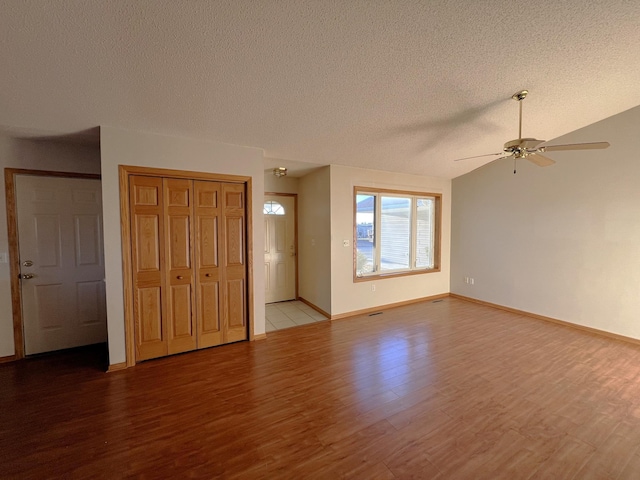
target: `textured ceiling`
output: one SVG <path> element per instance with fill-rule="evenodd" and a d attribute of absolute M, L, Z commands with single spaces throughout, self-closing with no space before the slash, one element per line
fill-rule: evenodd
<path fill-rule="evenodd" d="M 455 158 L 500 151 L 503 142 L 517 137 L 517 104 L 509 98 L 516 91 L 527 87 L 531 92 L 524 105 L 524 136 L 551 139 L 640 104 L 640 5 L 637 0 L 494 1 L 268 0 L 197 1 L 193 0 L 104 0 L 100 1 L 0 0 L 0 124 L 12 132 L 31 132 L 43 136 L 59 134 L 71 137 L 100 125 L 206 139 L 263 148 L 267 157 L 325 164 L 337 164 L 454 178 L 492 158 L 453 163 Z"/>

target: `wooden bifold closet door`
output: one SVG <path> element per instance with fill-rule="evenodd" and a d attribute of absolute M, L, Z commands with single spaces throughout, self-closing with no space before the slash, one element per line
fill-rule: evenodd
<path fill-rule="evenodd" d="M 247 339 L 246 284 L 246 225 L 245 186 L 241 184 L 132 175 L 130 179 L 131 236 L 136 360 L 143 360 Z"/>

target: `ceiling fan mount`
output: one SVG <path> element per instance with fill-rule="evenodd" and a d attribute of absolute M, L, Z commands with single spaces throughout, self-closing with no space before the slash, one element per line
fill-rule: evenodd
<path fill-rule="evenodd" d="M 512 95 L 512 99 L 519 101 L 521 101 L 525 99 L 529 92 L 527 91 L 529 90 L 523 90 L 521 91 L 516 93 Z"/>
<path fill-rule="evenodd" d="M 541 154 L 548 151 L 573 150 L 601 149 L 608 148 L 610 144 L 607 142 L 583 143 L 578 144 L 556 145 L 549 146 L 543 145 L 546 141 L 533 138 L 522 138 L 522 111 L 523 101 L 528 95 L 528 90 L 522 90 L 513 94 L 511 98 L 519 102 L 519 127 L 518 138 L 505 143 L 502 152 L 463 158 L 454 161 L 457 161 L 488 156 L 502 156 L 494 161 L 510 157 L 514 159 L 524 158 L 539 166 L 549 166 L 555 164 L 554 160 Z"/>

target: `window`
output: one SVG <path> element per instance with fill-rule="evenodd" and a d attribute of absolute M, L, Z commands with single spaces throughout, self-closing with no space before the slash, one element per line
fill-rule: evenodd
<path fill-rule="evenodd" d="M 354 269 L 356 281 L 389 275 L 413 274 L 439 271 L 440 255 L 439 239 L 441 194 L 407 192 L 355 187 L 355 250 Z"/>
<path fill-rule="evenodd" d="M 273 215 L 285 215 L 285 210 L 283 206 L 279 203 L 275 201 L 266 201 L 264 204 L 263 213 Z"/>

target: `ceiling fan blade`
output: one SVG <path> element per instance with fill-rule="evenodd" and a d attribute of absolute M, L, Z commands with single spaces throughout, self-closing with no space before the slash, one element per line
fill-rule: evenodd
<path fill-rule="evenodd" d="M 537 165 L 537 166 L 544 167 L 552 165 L 556 163 L 555 161 L 545 156 L 535 153 L 536 154 L 531 154 L 526 157 L 526 159 Z"/>
<path fill-rule="evenodd" d="M 453 161 L 459 161 L 477 158 L 485 157 L 489 156 L 504 155 L 505 152 L 498 152 L 500 153 L 496 153 L 481 155 L 456 159 Z"/>
<path fill-rule="evenodd" d="M 539 148 L 539 151 L 543 152 L 548 151 L 577 150 L 600 149 L 606 149 L 611 145 L 607 142 L 595 142 L 593 143 L 588 143 L 570 144 L 562 145 L 544 146 Z"/>

